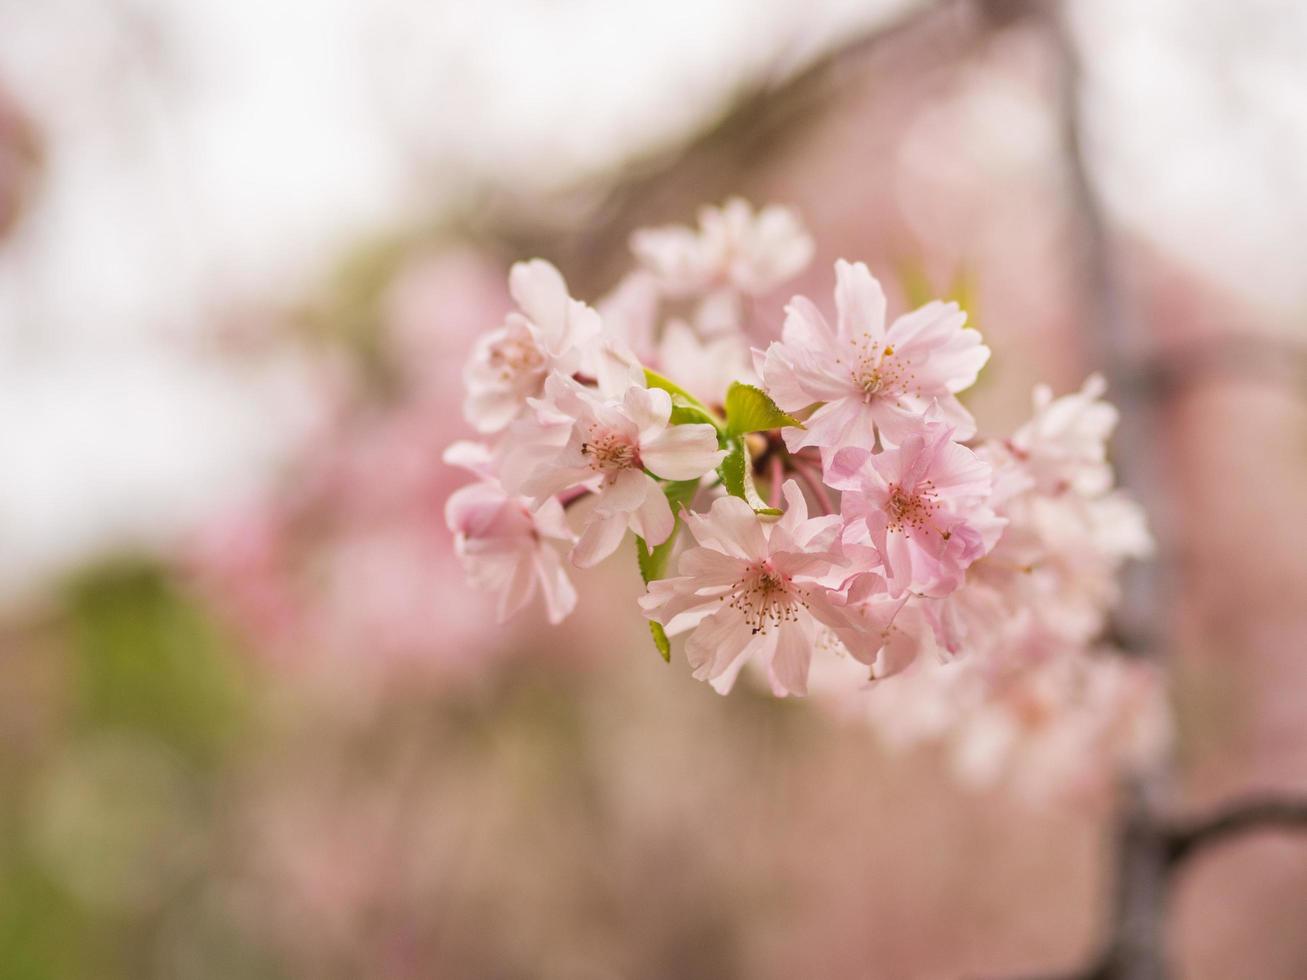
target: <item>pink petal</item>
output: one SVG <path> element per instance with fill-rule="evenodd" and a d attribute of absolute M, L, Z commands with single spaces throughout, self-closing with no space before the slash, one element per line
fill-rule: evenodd
<path fill-rule="evenodd" d="M 776 648 L 771 661 L 770 669 L 773 691 L 777 696 L 795 695 L 802 696 L 807 695 L 807 684 L 812 652 L 811 621 L 787 624 L 777 630 Z"/>
<path fill-rule="evenodd" d="M 742 578 L 749 563 L 740 559 L 709 548 L 690 548 L 682 554 L 678 562 L 678 573 L 692 578 L 697 592 L 701 593 L 707 590 L 731 585 Z"/>
<path fill-rule="evenodd" d="M 686 654 L 696 678 L 710 680 L 721 677 L 743 656 L 754 636 L 739 614 L 731 608 L 723 608 L 702 621 L 686 643 Z"/>
<path fill-rule="evenodd" d="M 688 576 L 658 580 L 648 584 L 646 594 L 640 597 L 638 602 L 646 618 L 660 622 L 669 635 L 675 635 L 688 629 L 697 627 L 704 617 L 719 610 L 722 606 L 715 596 L 709 597 L 700 596 L 697 591 L 698 579 Z"/>
<path fill-rule="evenodd" d="M 782 431 L 787 446 L 793 453 L 804 447 L 856 447 L 871 449 L 875 446 L 874 411 L 875 402 L 867 403 L 860 397 L 844 397 L 821 406 L 807 421 L 805 429 L 787 428 Z"/>
<path fill-rule="evenodd" d="M 786 316 L 782 330 L 782 337 L 785 345 L 803 349 L 826 349 L 834 346 L 837 338 L 822 314 L 810 300 L 802 296 L 794 296 L 785 308 Z"/>
<path fill-rule="evenodd" d="M 835 264 L 837 283 L 835 293 L 838 316 L 838 332 L 840 337 L 845 339 L 867 333 L 877 344 L 884 339 L 886 301 L 882 289 L 865 264 L 860 262 L 851 264 L 839 259 Z"/>
<path fill-rule="evenodd" d="M 725 496 L 715 500 L 707 515 L 686 513 L 687 525 L 700 544 L 744 560 L 757 561 L 765 559 L 768 553 L 767 542 L 757 516 L 749 505 L 737 497 Z"/>

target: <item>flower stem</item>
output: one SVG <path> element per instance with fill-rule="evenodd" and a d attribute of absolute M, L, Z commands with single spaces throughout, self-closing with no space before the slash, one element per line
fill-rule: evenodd
<path fill-rule="evenodd" d="M 790 456 L 789 461 L 791 468 L 811 492 L 821 506 L 824 514 L 832 514 L 837 512 L 829 491 L 822 481 L 819 475 L 813 471 L 809 464 L 802 462 L 794 456 Z"/>

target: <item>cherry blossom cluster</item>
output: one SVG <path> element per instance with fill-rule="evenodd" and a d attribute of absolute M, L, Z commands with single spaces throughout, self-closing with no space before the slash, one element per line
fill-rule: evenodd
<path fill-rule="evenodd" d="M 1139 507 L 1115 488 L 1105 446 L 1117 419 L 1098 376 L 1063 398 L 1037 389 L 1032 419 L 1007 438 L 984 439 L 958 396 L 975 382 L 991 353 L 956 303 L 935 301 L 891 320 L 881 286 L 863 263 L 836 261 L 833 303 L 825 307 L 802 295 L 789 299 L 780 338 L 760 338 L 750 315 L 760 300 L 805 269 L 814 243 L 791 210 L 732 202 L 701 211 L 699 226 L 640 230 L 631 239 L 637 267 L 594 307 L 572 297 L 559 271 L 540 259 L 513 266 L 509 287 L 518 310 L 480 339 L 466 367 L 466 417 L 487 442 L 452 446 L 446 456 L 478 477 L 449 500 L 447 519 L 469 577 L 500 594 L 501 613 L 515 613 L 539 591 L 551 622 L 562 620 L 577 602 L 560 550 L 578 567 L 594 566 L 618 549 L 630 530 L 646 590 L 638 602 L 664 657 L 679 634 L 694 675 L 726 694 L 743 668 L 759 672 L 776 695 L 856 694 L 907 741 L 980 724 L 989 734 L 964 738 L 975 770 L 978 744 L 1000 745 L 1015 730 L 1083 714 L 1078 737 L 1099 739 L 1111 752 L 1134 736 L 1135 720 L 1158 703 L 1152 675 L 1095 650 L 1123 562 L 1149 553 L 1150 539 Z"/>

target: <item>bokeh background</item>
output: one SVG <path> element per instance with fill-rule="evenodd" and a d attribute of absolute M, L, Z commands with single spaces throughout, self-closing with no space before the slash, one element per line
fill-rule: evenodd
<path fill-rule="evenodd" d="M 490 598 L 467 591 L 450 550 L 442 502 L 462 480 L 438 455 L 463 429 L 459 370 L 471 340 L 507 310 L 503 273 L 517 257 L 549 257 L 585 299 L 610 289 L 628 263 L 627 235 L 734 195 L 797 207 L 818 241 L 817 261 L 793 290 L 828 296 L 836 256 L 867 260 L 900 307 L 922 289 L 963 292 L 995 355 L 970 401 L 984 431 L 1005 432 L 1024 418 L 1035 381 L 1067 391 L 1102 368 L 1125 415 L 1115 451 L 1125 482 L 1148 506 L 1160 552 L 1131 578 L 1116 638 L 1167 665 L 1178 736 L 1161 804 L 1184 814 L 1250 791 L 1307 789 L 1307 73 L 1307 6 L 1290 0 L 987 2 L 460 0 L 0 0 L 0 976 L 19 978 L 324 978 L 1011 977 L 1075 968 L 1100 940 L 1110 889 L 1113 798 L 1067 805 L 958 783 L 934 750 L 893 751 L 861 725 L 742 688 L 725 700 L 656 656 L 631 602 L 641 586 L 627 554 L 580 577 L 581 610 L 557 631 L 537 611 L 499 629 Z M 1307 842 L 1265 833 L 1203 855 L 1176 883 L 1165 935 L 1177 976 L 1307 977 Z M 757 313 L 774 328 L 786 290 Z"/>

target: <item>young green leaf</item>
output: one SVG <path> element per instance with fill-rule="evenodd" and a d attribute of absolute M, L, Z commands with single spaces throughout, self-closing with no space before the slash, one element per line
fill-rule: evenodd
<path fill-rule="evenodd" d="M 752 463 L 746 439 L 741 436 L 733 436 L 728 440 L 727 447 L 729 451 L 717 470 L 723 485 L 731 495 L 744 499 L 757 513 L 767 515 L 780 515 L 782 511 L 768 506 L 757 493 L 753 480 Z"/>
<path fill-rule="evenodd" d="M 642 537 L 636 537 L 637 559 L 642 578 L 645 584 L 664 577 L 671 554 L 682 524 L 680 515 L 683 508 L 688 507 L 699 487 L 698 479 L 665 483 L 663 489 L 676 518 L 672 532 L 666 541 L 651 550 Z M 670 648 L 668 639 L 662 625 L 651 621 L 650 628 L 653 639 L 664 660 L 670 661 Z"/>
<path fill-rule="evenodd" d="M 727 431 L 729 435 L 736 436 L 752 432 L 769 430 L 789 426 L 803 428 L 802 423 L 780 409 L 766 393 L 755 386 L 734 382 L 730 387 L 726 397 Z"/>
<path fill-rule="evenodd" d="M 718 428 L 718 422 L 706 410 L 690 405 L 677 405 L 675 396 L 673 396 L 673 406 L 670 418 L 671 425 L 690 424 L 708 424 Z"/>
<path fill-rule="evenodd" d="M 656 647 L 661 655 L 665 662 L 670 663 L 671 656 L 670 643 L 664 628 L 660 623 L 650 620 L 649 625 L 650 632 Z"/>
<path fill-rule="evenodd" d="M 646 384 L 650 388 L 657 388 L 668 392 L 673 402 L 672 424 L 699 423 L 711 424 L 721 432 L 725 430 L 725 422 L 721 419 L 706 405 L 687 391 L 665 377 L 649 369 L 645 369 Z"/>

